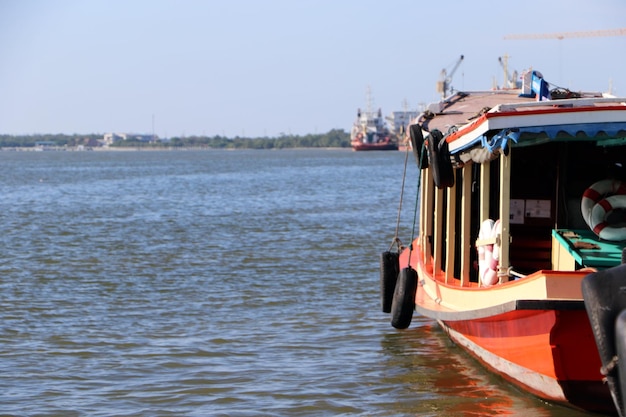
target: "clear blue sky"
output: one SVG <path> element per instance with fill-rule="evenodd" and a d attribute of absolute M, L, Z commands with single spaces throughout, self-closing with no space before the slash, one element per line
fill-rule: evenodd
<path fill-rule="evenodd" d="M 615 95 L 626 96 L 626 36 L 523 40 L 503 40 L 504 35 L 602 30 L 626 27 L 626 0 L 465 1 L 358 0 L 0 0 L 0 134 L 153 132 L 162 137 L 208 135 L 259 137 L 292 134 L 324 133 L 335 128 L 349 130 L 359 107 L 366 108 L 366 90 L 371 87 L 373 105 L 385 114 L 403 109 L 405 100 L 411 110 L 438 99 L 435 87 L 442 69 L 450 71 L 461 54 L 466 58 L 454 74 L 452 85 L 457 89 L 490 89 L 495 78 L 502 85 L 503 73 L 497 58 L 508 54 L 510 68 L 520 71 L 530 67 L 539 70 L 550 83 L 575 90 L 612 91 Z"/>

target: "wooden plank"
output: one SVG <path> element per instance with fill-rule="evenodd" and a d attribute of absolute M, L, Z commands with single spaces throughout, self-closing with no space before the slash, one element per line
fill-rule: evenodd
<path fill-rule="evenodd" d="M 420 231 L 421 241 L 420 245 L 422 249 L 424 263 L 430 263 L 432 255 L 430 240 L 433 238 L 433 223 L 434 201 L 434 184 L 430 169 L 422 170 L 422 186 L 421 184 L 423 202 L 420 206 L 420 215 L 423 223 L 420 227 Z"/>
<path fill-rule="evenodd" d="M 480 216 L 479 218 L 481 222 L 489 218 L 490 205 L 489 201 L 490 193 L 490 163 L 489 161 L 480 165 L 480 202 L 479 200 L 480 208 Z"/>
<path fill-rule="evenodd" d="M 437 320 L 452 321 L 474 320 L 492 317 L 518 310 L 585 310 L 584 301 L 580 300 L 546 299 L 538 300 L 513 300 L 500 304 L 478 309 L 459 311 L 445 307 L 438 303 L 427 295 L 422 288 L 418 286 L 415 309 L 418 314 Z"/>
<path fill-rule="evenodd" d="M 445 242 L 446 248 L 445 271 L 446 283 L 450 280 L 454 279 L 455 246 L 456 240 L 456 181 L 455 186 L 447 188 L 447 202 L 446 225 L 446 238 Z"/>
<path fill-rule="evenodd" d="M 444 198 L 443 190 L 436 188 L 435 193 L 434 220 L 433 241 L 434 250 L 433 259 L 433 274 L 436 275 L 441 272 L 441 264 L 443 248 L 445 241 L 442 236 L 443 232 L 443 196 Z"/>
<path fill-rule="evenodd" d="M 491 162 L 487 161 L 480 165 L 479 203 L 479 228 L 483 221 L 489 219 L 490 203 L 490 166 Z M 480 276 L 478 282 L 481 286 L 481 281 Z"/>
<path fill-rule="evenodd" d="M 470 273 L 470 261 L 471 239 L 471 179 L 472 165 L 467 163 L 462 169 L 462 175 L 463 181 L 462 190 L 461 223 L 461 246 L 462 250 L 461 255 L 461 270 L 460 275 L 462 286 L 469 285 Z"/>
<path fill-rule="evenodd" d="M 510 178 L 511 174 L 510 157 L 502 154 L 500 156 L 500 204 L 499 217 L 501 228 L 499 251 L 499 260 L 498 271 L 499 281 L 501 284 L 510 264 L 509 258 L 510 234 Z M 509 155 L 512 150 L 509 147 Z"/>

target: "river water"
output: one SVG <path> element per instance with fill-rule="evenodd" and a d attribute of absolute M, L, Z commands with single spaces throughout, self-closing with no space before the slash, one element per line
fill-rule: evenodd
<path fill-rule="evenodd" d="M 20 416 L 426 416 L 575 416 L 588 415 L 539 401 L 492 375 L 450 342 L 434 322 L 417 316 L 407 331 L 394 330 L 379 305 L 379 254 L 390 246 L 395 233 L 405 157 L 401 152 L 356 153 L 346 150 L 283 150 L 265 151 L 0 152 L 0 414 Z M 415 198 L 414 181 L 417 173 L 411 156 L 398 237 L 404 242 L 410 242 Z"/>

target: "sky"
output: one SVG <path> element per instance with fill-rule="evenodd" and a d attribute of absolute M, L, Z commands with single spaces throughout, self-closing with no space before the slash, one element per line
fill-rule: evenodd
<path fill-rule="evenodd" d="M 261 137 L 319 134 L 335 129 L 350 130 L 358 109 L 380 108 L 385 116 L 394 111 L 415 110 L 440 98 L 435 88 L 443 69 L 451 76 L 451 86 L 457 90 L 485 90 L 503 84 L 504 72 L 497 58 L 507 56 L 509 71 L 539 70 L 552 87 L 626 95 L 626 36 L 589 36 L 560 39 L 504 39 L 506 35 L 601 31 L 626 27 L 626 0 L 469 1 L 465 0 L 429 1 L 411 0 L 0 0 L 0 134 L 20 135 L 45 134 L 153 133 L 163 138 L 192 136 Z"/>

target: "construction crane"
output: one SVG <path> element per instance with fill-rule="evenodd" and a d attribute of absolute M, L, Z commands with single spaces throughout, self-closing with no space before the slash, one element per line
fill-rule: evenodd
<path fill-rule="evenodd" d="M 586 37 L 609 36 L 626 36 L 626 28 L 617 28 L 619 29 L 601 30 L 590 31 L 568 32 L 537 34 L 516 34 L 504 36 L 504 40 L 512 40 L 535 39 L 557 39 L 561 40 L 567 38 L 581 38 Z"/>
<path fill-rule="evenodd" d="M 508 70 L 508 60 L 509 56 L 505 54 L 503 57 L 499 57 L 498 60 L 503 69 L 504 73 L 505 82 L 503 88 L 521 88 L 521 82 L 518 78 L 518 73 L 515 69 L 511 75 Z"/>
<path fill-rule="evenodd" d="M 451 89 L 451 84 L 452 78 L 454 74 L 463 60 L 465 56 L 461 55 L 450 72 L 449 75 L 444 67 L 441 72 L 440 76 L 440 80 L 437 84 L 437 92 L 441 93 L 444 100 L 448 95 Z"/>
<path fill-rule="evenodd" d="M 616 29 L 570 32 L 542 33 L 528 34 L 513 34 L 504 36 L 503 40 L 522 40 L 553 39 L 557 39 L 560 41 L 566 38 L 575 38 L 598 37 L 603 37 L 626 36 L 626 28 L 616 28 Z M 609 92 L 611 91 L 611 87 L 609 87 Z"/>

